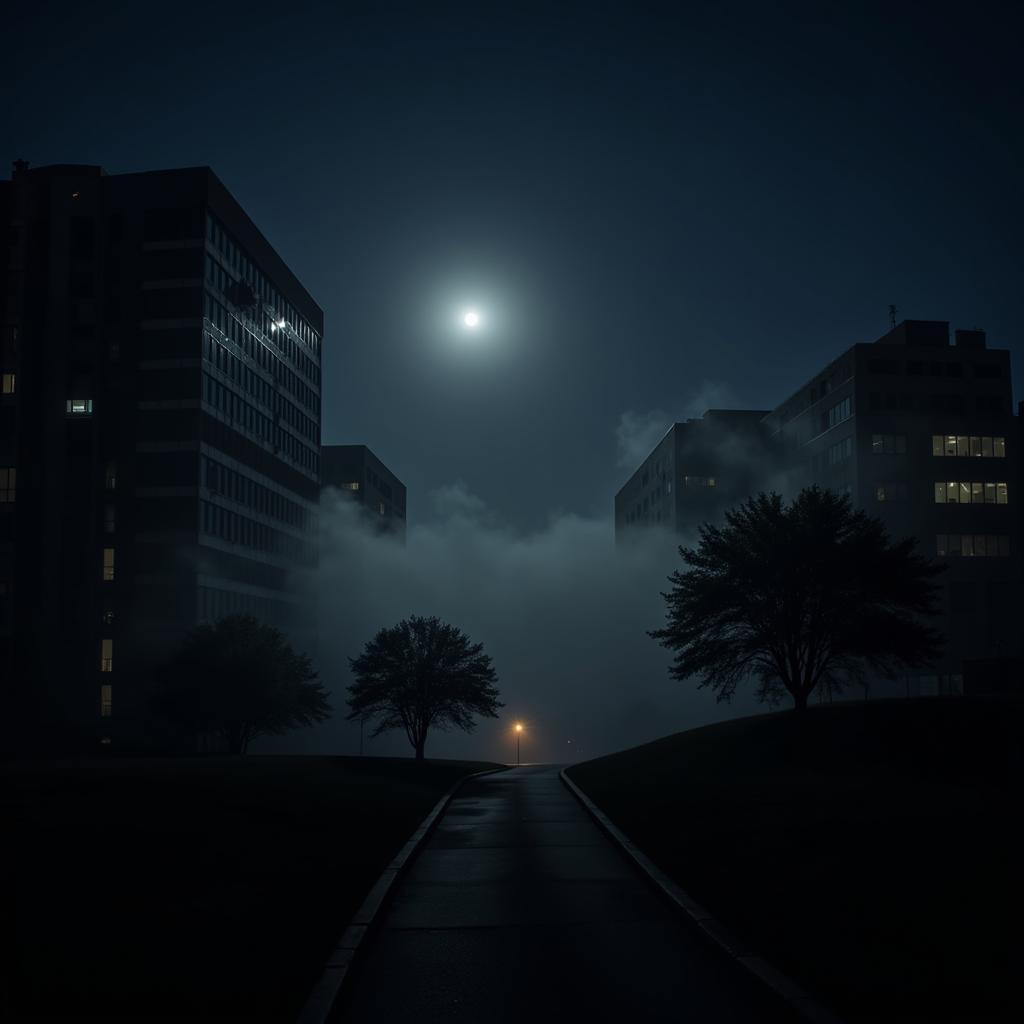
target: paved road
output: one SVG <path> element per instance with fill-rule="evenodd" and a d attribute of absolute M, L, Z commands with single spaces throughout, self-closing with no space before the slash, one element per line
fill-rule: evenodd
<path fill-rule="evenodd" d="M 557 767 L 528 766 L 471 781 L 460 789 L 406 875 L 368 944 L 332 1020 L 364 1024 L 454 1024 L 536 1024 L 543 1021 L 718 1022 L 791 1022 L 793 1018 L 678 917 L 594 823 L 558 778 Z"/>

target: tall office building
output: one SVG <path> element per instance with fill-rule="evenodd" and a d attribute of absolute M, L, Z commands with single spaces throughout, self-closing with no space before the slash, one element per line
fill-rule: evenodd
<path fill-rule="evenodd" d="M 719 420 L 719 430 L 734 437 L 731 450 L 719 437 L 705 442 L 696 430 L 690 436 L 696 449 L 684 459 L 675 454 L 684 431 L 677 424 L 616 496 L 616 531 L 622 537 L 631 528 L 661 522 L 683 533 L 758 491 L 773 489 L 792 495 L 810 483 L 848 494 L 855 505 L 882 519 L 892 537 L 915 536 L 920 554 L 942 561 L 940 626 L 947 640 L 944 657 L 930 674 L 902 680 L 888 691 L 915 694 L 962 692 L 965 663 L 1021 657 L 1018 608 L 1022 581 L 1021 421 L 1013 415 L 1009 351 L 989 348 L 984 331 L 957 330 L 951 345 L 947 321 L 905 321 L 874 343 L 854 344 L 768 413 L 749 413 L 757 418 L 756 431 L 743 419 Z M 687 490 L 687 475 L 695 475 L 700 486 L 729 496 L 729 501 L 680 501 Z M 760 445 L 766 458 L 761 469 L 751 469 L 752 459 L 729 460 L 721 452 L 745 452 L 756 458 Z M 731 476 L 730 466 L 739 466 L 740 476 Z"/>
<path fill-rule="evenodd" d="M 1015 621 L 1021 581 L 1020 516 L 1012 506 L 1020 501 L 1019 421 L 1013 414 L 1009 350 L 989 348 L 984 331 L 957 330 L 951 345 L 947 321 L 905 321 L 874 343 L 855 345 L 824 367 L 766 417 L 766 429 L 787 450 L 804 483 L 814 483 L 850 494 L 854 504 L 882 519 L 892 537 L 915 536 L 920 554 L 941 560 L 948 568 L 939 580 L 946 651 L 934 674 L 905 681 L 906 693 L 961 693 L 965 661 L 1020 656 L 1019 624 Z"/>
<path fill-rule="evenodd" d="M 10 181 L 0 182 L 0 238 L 5 282 L 0 294 L 0 496 L 0 670 L 16 692 L 13 731 L 26 734 L 31 724 L 62 743 L 131 743 L 153 738 L 146 710 L 155 665 L 189 627 L 238 611 L 250 611 L 300 640 L 314 628 L 303 599 L 302 577 L 317 564 L 322 310 L 208 167 L 107 176 L 100 167 L 64 165 L 31 169 L 19 161 Z"/>
<path fill-rule="evenodd" d="M 406 535 L 406 487 L 392 471 L 365 445 L 327 445 L 321 449 L 322 488 L 335 488 L 358 505 L 365 522 L 379 532 L 394 535 L 404 543 Z"/>

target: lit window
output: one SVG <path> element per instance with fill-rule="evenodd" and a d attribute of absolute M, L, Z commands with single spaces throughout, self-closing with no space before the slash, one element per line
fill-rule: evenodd
<path fill-rule="evenodd" d="M 101 717 L 111 717 L 112 713 L 112 685 L 105 684 L 100 687 L 101 691 L 100 711 Z"/>
<path fill-rule="evenodd" d="M 66 403 L 66 411 L 68 415 L 91 415 L 93 411 L 93 399 L 68 399 Z"/>
<path fill-rule="evenodd" d="M 108 625 L 112 625 L 115 619 L 115 612 L 111 609 L 105 609 L 101 616 L 103 624 Z"/>
<path fill-rule="evenodd" d="M 112 639 L 104 637 L 101 641 L 100 672 L 112 672 Z"/>
<path fill-rule="evenodd" d="M 385 515 L 385 506 L 384 502 L 379 502 L 378 510 L 380 515 Z"/>
<path fill-rule="evenodd" d="M 16 388 L 16 374 L 12 372 L 0 374 L 0 393 L 7 395 L 15 394 Z"/>
<path fill-rule="evenodd" d="M 103 548 L 103 560 L 102 579 L 105 581 L 112 581 L 114 578 L 115 567 L 114 569 L 115 553 L 114 548 Z"/>
<path fill-rule="evenodd" d="M 973 457 L 977 458 L 1006 457 L 1005 437 L 970 436 L 956 435 L 932 435 L 932 456 Z"/>
<path fill-rule="evenodd" d="M 1008 485 L 1004 482 L 959 481 L 961 482 L 935 482 L 935 503 L 982 504 L 1008 504 Z"/>
<path fill-rule="evenodd" d="M 352 491 L 356 491 L 360 490 L 360 483 L 357 481 L 350 482 L 342 483 L 342 489 L 347 489 Z"/>
<path fill-rule="evenodd" d="M 16 502 L 16 468 L 12 467 L 0 467 L 0 504 Z"/>

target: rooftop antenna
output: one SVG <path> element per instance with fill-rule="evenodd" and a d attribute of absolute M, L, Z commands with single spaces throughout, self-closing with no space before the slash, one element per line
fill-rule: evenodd
<path fill-rule="evenodd" d="M 897 320 L 897 308 L 894 304 L 890 304 L 888 308 L 889 313 L 890 327 L 891 329 L 895 329 Z"/>

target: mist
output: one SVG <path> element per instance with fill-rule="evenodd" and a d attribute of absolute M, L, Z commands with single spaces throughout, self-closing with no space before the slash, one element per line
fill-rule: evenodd
<path fill-rule="evenodd" d="M 716 703 L 712 692 L 668 678 L 671 656 L 645 633 L 663 624 L 666 576 L 679 565 L 678 538 L 656 530 L 627 545 L 616 547 L 611 519 L 555 516 L 541 529 L 525 533 L 506 524 L 460 481 L 433 492 L 424 522 L 410 527 L 406 544 L 368 530 L 348 497 L 326 490 L 321 506 L 322 542 L 317 598 L 320 610 L 320 648 L 314 655 L 324 685 L 332 692 L 334 718 L 322 726 L 259 742 L 255 752 L 354 754 L 360 750 L 360 725 L 346 721 L 346 689 L 351 680 L 348 662 L 378 630 L 411 615 L 435 615 L 460 627 L 493 657 L 504 707 L 498 720 L 481 719 L 474 734 L 431 732 L 426 756 L 510 761 L 515 755 L 512 722 L 523 721 L 522 761 L 564 762 L 587 759 L 683 730 L 757 710 L 751 695 L 738 696 L 731 705 Z M 400 730 L 372 739 L 368 722 L 362 740 L 367 755 L 405 756 L 413 753 Z"/>

